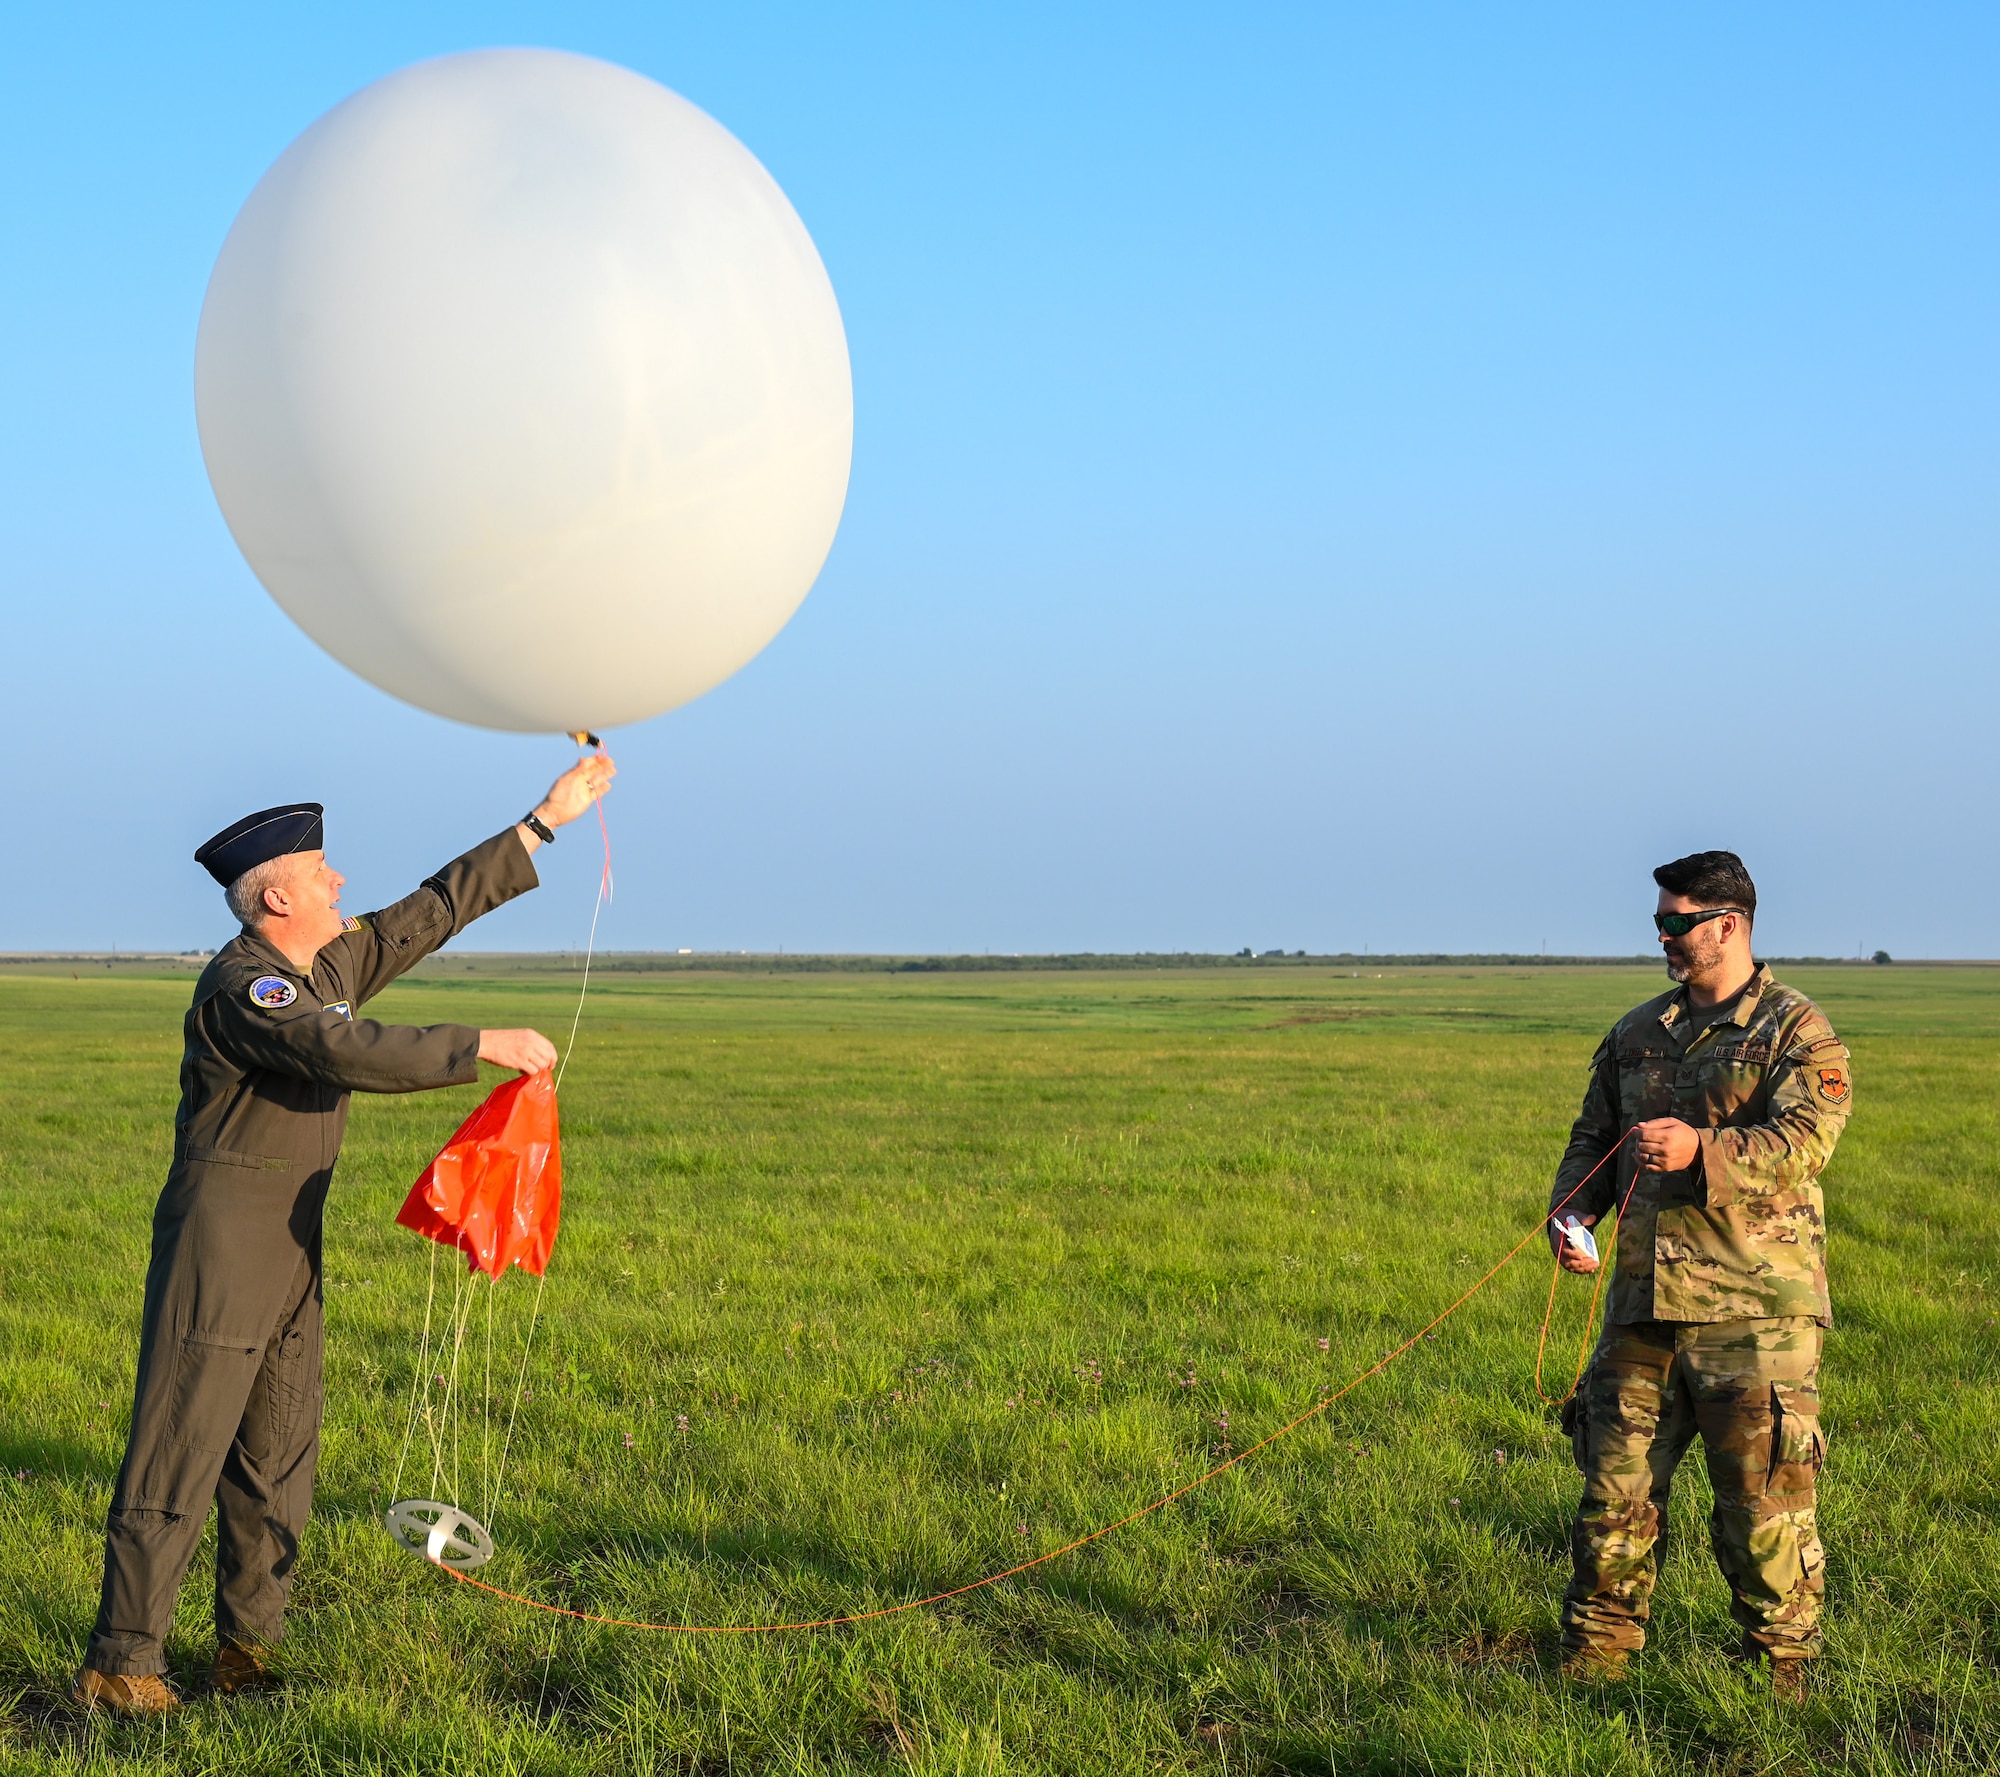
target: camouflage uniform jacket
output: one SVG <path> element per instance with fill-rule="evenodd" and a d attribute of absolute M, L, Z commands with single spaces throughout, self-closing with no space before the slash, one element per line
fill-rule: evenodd
<path fill-rule="evenodd" d="M 1552 1192 L 1551 1207 L 1560 1204 L 1633 1124 L 1674 1117 L 1700 1131 L 1700 1154 L 1694 1166 L 1673 1173 L 1638 1173 L 1629 1147 L 1568 1204 L 1567 1213 L 1604 1218 L 1631 1193 L 1618 1243 L 1607 1318 L 1614 1323 L 1809 1317 L 1830 1325 L 1821 1173 L 1848 1118 L 1852 1088 L 1848 1053 L 1817 1006 L 1760 968 L 1733 1006 L 1711 1024 L 1692 1011 L 1684 988 L 1648 1001 L 1620 1019 L 1592 1058 L 1590 1081 Z"/>

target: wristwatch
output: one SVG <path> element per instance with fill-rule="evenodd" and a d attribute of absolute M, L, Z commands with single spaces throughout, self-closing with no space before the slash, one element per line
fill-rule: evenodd
<path fill-rule="evenodd" d="M 553 844 L 555 839 L 554 831 L 531 810 L 522 819 L 520 824 L 526 826 L 543 844 Z"/>

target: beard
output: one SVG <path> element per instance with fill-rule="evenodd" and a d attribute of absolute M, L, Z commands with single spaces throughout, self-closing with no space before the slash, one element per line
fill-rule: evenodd
<path fill-rule="evenodd" d="M 1671 980 L 1678 984 L 1686 984 L 1692 978 L 1717 964 L 1721 958 L 1721 942 L 1705 924 L 1677 941 L 1666 952 L 1666 970 Z"/>

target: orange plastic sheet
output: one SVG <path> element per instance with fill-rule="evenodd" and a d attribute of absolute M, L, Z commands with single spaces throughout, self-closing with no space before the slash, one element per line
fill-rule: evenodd
<path fill-rule="evenodd" d="M 461 1126 L 416 1181 L 396 1219 L 400 1225 L 467 1254 L 470 1267 L 496 1278 L 512 1264 L 539 1275 L 545 1271 L 557 1234 L 562 1187 L 556 1094 L 550 1073 L 519 1076 L 498 1086 Z"/>

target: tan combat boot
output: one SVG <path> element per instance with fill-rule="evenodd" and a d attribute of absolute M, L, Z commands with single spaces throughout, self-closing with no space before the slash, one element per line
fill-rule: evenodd
<path fill-rule="evenodd" d="M 123 1717 L 134 1718 L 162 1715 L 180 1706 L 180 1700 L 159 1676 L 151 1674 L 105 1674 L 86 1666 L 79 1670 L 70 1688 L 71 1701 L 88 1710 L 102 1706 Z"/>
<path fill-rule="evenodd" d="M 1560 1667 L 1561 1676 L 1574 1682 L 1596 1684 L 1619 1682 L 1627 1676 L 1628 1656 L 1620 1650 L 1578 1649 L 1567 1653 Z"/>
<path fill-rule="evenodd" d="M 207 1681 L 207 1689 L 216 1694 L 227 1696 L 274 1691 L 282 1685 L 279 1675 L 266 1666 L 252 1648 L 226 1641 L 219 1644 Z"/>
<path fill-rule="evenodd" d="M 1770 1661 L 1770 1687 L 1774 1701 L 1780 1705 L 1794 1707 L 1805 1705 L 1808 1695 L 1806 1661 L 1794 1658 Z"/>

